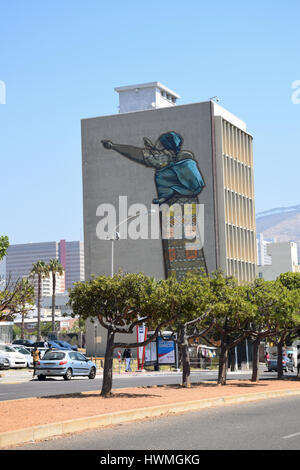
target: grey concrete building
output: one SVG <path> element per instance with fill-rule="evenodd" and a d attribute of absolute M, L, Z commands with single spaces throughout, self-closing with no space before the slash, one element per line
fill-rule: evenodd
<path fill-rule="evenodd" d="M 298 260 L 297 243 L 293 242 L 277 242 L 272 243 L 268 243 L 266 247 L 268 257 L 270 258 L 270 262 L 266 265 L 259 265 L 257 269 L 258 271 L 258 277 L 263 278 L 266 280 L 276 280 L 279 275 L 283 273 L 290 272 L 300 272 L 300 266 Z"/>
<path fill-rule="evenodd" d="M 111 274 L 111 239 L 117 230 L 120 234 L 120 239 L 114 243 L 114 271 L 142 272 L 162 279 L 174 270 L 179 280 L 189 268 L 203 266 L 210 272 L 220 267 L 225 273 L 235 275 L 241 283 L 255 278 L 256 250 L 252 137 L 247 131 L 245 123 L 212 100 L 180 106 L 175 105 L 179 96 L 158 82 L 115 89 L 120 93 L 120 114 L 82 120 L 83 209 L 84 213 L 85 274 L 87 280 L 94 274 Z M 172 243 L 152 236 L 152 223 L 156 215 L 143 217 L 148 220 L 148 237 L 128 237 L 129 223 L 123 223 L 116 230 L 111 227 L 123 221 L 138 209 L 158 207 L 166 203 L 170 206 L 178 201 L 182 206 L 190 201 L 204 207 L 204 215 L 202 231 L 203 245 L 192 252 L 185 250 L 182 241 Z M 104 355 L 105 335 L 99 326 L 89 325 L 87 335 L 87 353 Z M 99 236 L 99 229 L 111 207 L 115 208 L 116 218 L 111 224 L 108 220 L 107 237 Z"/>

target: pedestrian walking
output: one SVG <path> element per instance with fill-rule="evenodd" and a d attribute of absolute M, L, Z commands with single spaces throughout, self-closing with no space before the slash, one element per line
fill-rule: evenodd
<path fill-rule="evenodd" d="M 44 342 L 44 346 L 45 348 L 49 348 L 49 345 L 46 339 Z"/>
<path fill-rule="evenodd" d="M 297 375 L 300 379 L 300 345 L 298 345 L 297 348 Z"/>
<path fill-rule="evenodd" d="M 122 358 L 125 359 L 125 372 L 130 372 L 132 371 L 131 367 L 132 355 L 131 349 L 127 349 L 127 347 L 124 351 Z"/>
<path fill-rule="evenodd" d="M 37 346 L 35 346 L 32 352 L 33 360 L 33 369 L 34 367 L 33 373 L 33 377 L 35 376 L 36 372 L 36 368 L 37 364 L 41 357 L 40 351 L 38 350 Z"/>

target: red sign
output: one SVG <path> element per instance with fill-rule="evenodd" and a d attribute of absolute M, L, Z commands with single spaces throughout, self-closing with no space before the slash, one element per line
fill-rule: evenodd
<path fill-rule="evenodd" d="M 137 369 L 139 370 L 143 370 L 145 357 L 145 346 L 142 346 L 137 348 L 137 361 L 138 365 Z M 147 328 L 143 325 L 139 325 L 135 328 L 137 328 L 137 342 L 140 343 L 145 341 L 147 337 Z"/>

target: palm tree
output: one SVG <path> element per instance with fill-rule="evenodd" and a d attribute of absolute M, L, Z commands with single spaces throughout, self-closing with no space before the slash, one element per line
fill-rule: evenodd
<path fill-rule="evenodd" d="M 18 304 L 17 309 L 21 315 L 22 320 L 21 327 L 21 339 L 24 339 L 25 335 L 24 336 L 25 328 L 25 318 L 30 310 L 32 309 L 34 302 L 34 288 L 32 283 L 28 278 L 23 278 L 17 283 L 18 291 L 19 289 Z"/>
<path fill-rule="evenodd" d="M 56 285 L 56 275 L 62 275 L 64 272 L 64 268 L 58 259 L 51 259 L 48 264 L 47 266 L 50 274 L 51 272 L 52 274 L 52 332 L 54 335 L 55 331 L 55 315 Z"/>
<path fill-rule="evenodd" d="M 37 262 L 33 264 L 32 269 L 30 275 L 33 279 L 37 277 L 38 282 L 37 303 L 37 341 L 41 341 L 41 301 L 42 281 L 45 277 L 49 277 L 49 269 L 47 265 L 44 261 L 40 260 L 37 261 Z"/>

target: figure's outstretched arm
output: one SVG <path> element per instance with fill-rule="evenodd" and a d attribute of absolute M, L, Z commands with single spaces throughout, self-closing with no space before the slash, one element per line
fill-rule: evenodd
<path fill-rule="evenodd" d="M 108 140 L 102 140 L 101 142 L 106 149 L 111 149 L 132 160 L 136 161 L 140 163 L 145 164 L 144 157 L 143 149 L 141 148 L 129 145 L 115 144 L 112 142 Z"/>

